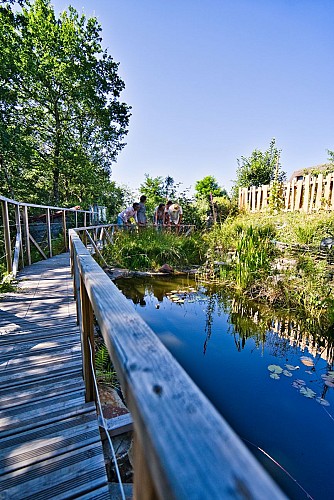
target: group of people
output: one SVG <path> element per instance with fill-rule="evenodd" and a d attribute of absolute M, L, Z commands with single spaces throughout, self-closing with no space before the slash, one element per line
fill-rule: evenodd
<path fill-rule="evenodd" d="M 153 219 L 153 225 L 159 229 L 163 227 L 179 226 L 181 224 L 183 213 L 182 208 L 179 204 L 169 201 L 166 203 L 160 203 L 155 209 Z M 147 226 L 146 205 L 147 196 L 142 195 L 139 202 L 134 203 L 118 214 L 117 223 L 119 227 L 127 226 L 131 225 L 130 221 L 131 217 L 139 227 L 143 227 Z"/>

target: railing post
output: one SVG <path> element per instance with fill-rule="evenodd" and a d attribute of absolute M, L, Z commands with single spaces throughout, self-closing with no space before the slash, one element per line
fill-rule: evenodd
<path fill-rule="evenodd" d="M 82 357 L 83 359 L 83 374 L 86 391 L 86 402 L 95 401 L 96 397 L 94 383 L 92 373 L 92 368 L 94 371 L 94 333 L 93 314 L 93 310 L 88 296 L 83 278 L 80 276 L 80 290 L 81 332 Z M 91 361 L 90 346 L 91 346 L 93 358 L 93 366 L 91 366 Z"/>
<path fill-rule="evenodd" d="M 20 213 L 19 205 L 15 205 L 15 211 L 16 233 L 16 239 L 14 253 L 12 268 L 13 275 L 16 276 L 17 273 L 19 268 L 20 250 L 21 252 L 23 248 L 22 245 L 21 230 Z"/>
<path fill-rule="evenodd" d="M 27 254 L 28 265 L 31 265 L 31 257 L 30 238 L 29 222 L 28 217 L 28 207 L 24 205 L 23 219 L 25 231 L 26 246 L 26 250 Z"/>
<path fill-rule="evenodd" d="M 134 495 L 135 500 L 157 500 L 158 498 L 150 472 L 147 465 L 147 461 L 145 457 L 144 451 L 139 440 L 136 430 L 135 429 L 134 436 L 134 440 L 133 444 L 134 448 Z"/>
<path fill-rule="evenodd" d="M 51 209 L 47 208 L 46 216 L 47 232 L 48 248 L 49 252 L 49 256 L 51 259 L 52 255 L 52 242 L 51 229 L 51 225 L 50 210 Z"/>
<path fill-rule="evenodd" d="M 68 248 L 67 232 L 66 217 L 66 212 L 64 209 L 62 212 L 62 217 L 63 235 L 64 245 L 66 252 Z"/>
<path fill-rule="evenodd" d="M 7 201 L 2 201 L 2 210 L 3 218 L 4 234 L 5 246 L 6 256 L 7 268 L 7 272 L 10 273 L 12 272 L 12 264 L 11 257 L 12 251 L 11 247 L 10 226 L 9 222 L 8 205 Z"/>

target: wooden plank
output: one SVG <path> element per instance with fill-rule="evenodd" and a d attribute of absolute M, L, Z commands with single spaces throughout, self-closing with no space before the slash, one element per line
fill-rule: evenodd
<path fill-rule="evenodd" d="M 72 335 L 62 335 L 50 340 L 47 335 L 44 339 L 26 340 L 22 341 L 22 337 L 20 337 L 20 342 L 1 344 L 1 335 L 0 338 L 0 343 L 1 347 L 0 352 L 0 360 L 16 357 L 14 358 L 23 357 L 28 352 L 34 353 L 49 352 L 56 352 L 61 349 L 67 348 L 68 349 L 78 346 L 79 339 L 78 334 Z"/>
<path fill-rule="evenodd" d="M 67 394 L 61 397 L 52 399 L 53 404 L 48 406 L 42 405 L 43 401 L 39 402 L 33 403 L 16 407 L 11 411 L 7 410 L 1 411 L 0 422 L 0 438 L 6 437 L 11 435 L 15 435 L 19 432 L 26 431 L 37 428 L 55 422 L 61 421 L 67 418 L 82 414 L 88 412 L 87 403 L 83 402 L 84 398 L 81 392 L 75 394 L 75 396 Z M 40 406 L 42 410 L 44 406 L 48 409 L 44 414 L 37 408 Z"/>
<path fill-rule="evenodd" d="M 323 175 L 324 174 L 320 173 L 317 178 L 317 188 L 315 204 L 315 209 L 318 210 L 320 209 L 322 204 L 323 190 Z"/>
<path fill-rule="evenodd" d="M 36 401 L 53 397 L 62 394 L 66 394 L 81 391 L 85 388 L 83 382 L 81 375 L 73 376 L 69 379 L 68 375 L 66 372 L 58 377 L 46 380 L 43 380 L 43 383 L 39 380 L 32 383 L 29 383 L 0 391 L 0 405 L 1 409 L 10 408 L 29 402 L 32 398 Z"/>
<path fill-rule="evenodd" d="M 129 431 L 133 430 L 133 421 L 132 417 L 130 413 L 125 414 L 111 418 L 105 420 L 108 432 L 110 436 L 114 436 L 122 434 Z M 98 421 L 100 428 L 101 432 L 105 433 L 105 432 L 101 416 L 99 416 Z"/>
<path fill-rule="evenodd" d="M 73 451 L 23 468 L 0 477 L 0 489 L 6 492 L 7 498 L 11 498 L 19 500 L 41 500 L 47 498 L 57 499 L 72 498 L 88 491 L 101 487 L 106 485 L 105 471 L 101 447 L 95 443 Z"/>
<path fill-rule="evenodd" d="M 303 206 L 303 211 L 307 213 L 309 210 L 310 192 L 310 176 L 311 175 L 307 174 L 304 179 L 304 187 Z"/>
<path fill-rule="evenodd" d="M 72 241 L 80 255 L 78 259 L 81 274 L 103 336 L 119 378 L 129 408 L 133 417 L 135 429 L 159 498 L 203 498 L 218 499 L 231 497 L 242 498 L 240 491 L 247 492 L 247 498 L 270 499 L 286 498 L 284 496 L 231 429 L 142 319 L 88 253 L 76 234 L 70 230 Z"/>
<path fill-rule="evenodd" d="M 5 373 L 0 374 L 0 384 L 6 384 L 7 387 L 12 387 L 20 384 L 29 382 L 43 377 L 46 379 L 57 376 L 57 374 L 65 373 L 65 368 L 69 375 L 80 373 L 82 368 L 80 358 L 73 361 L 68 359 L 57 362 L 51 365 L 47 364 L 35 367 L 28 368 L 25 370 L 10 370 L 7 374 Z"/>
<path fill-rule="evenodd" d="M 101 441 L 99 432 L 96 423 L 96 416 L 92 411 L 89 415 L 91 419 L 83 419 L 82 416 L 69 419 L 72 425 L 66 425 L 66 420 L 52 424 L 47 427 L 47 433 L 40 432 L 40 428 L 34 429 L 20 434 L 18 442 L 11 438 L 4 439 L 1 443 L 0 458 L 0 469 L 3 474 L 29 466 L 32 463 L 39 462 L 82 447 L 94 443 L 101 446 Z"/>
<path fill-rule="evenodd" d="M 299 211 L 302 207 L 301 206 L 301 198 L 302 194 L 303 182 L 304 181 L 300 180 L 295 184 L 297 184 L 295 201 L 294 205 L 294 209 L 295 211 Z"/>

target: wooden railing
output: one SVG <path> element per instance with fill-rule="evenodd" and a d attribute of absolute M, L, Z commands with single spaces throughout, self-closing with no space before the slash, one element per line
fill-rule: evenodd
<path fill-rule="evenodd" d="M 107 276 L 92 257 L 80 238 L 86 233 L 85 228 L 69 231 L 70 242 L 71 264 L 78 310 L 78 319 L 81 327 L 86 395 L 87 401 L 94 400 L 94 386 L 89 364 L 90 344 L 94 344 L 94 317 L 99 326 L 121 385 L 122 391 L 134 422 L 134 490 L 136 499 L 220 499 L 227 498 L 272 500 L 286 498 L 227 424 L 163 345 L 158 338 Z"/>
<path fill-rule="evenodd" d="M 282 209 L 286 211 L 302 211 L 308 213 L 321 210 L 334 210 L 334 173 L 330 173 L 325 176 L 322 173 L 317 176 L 306 175 L 302 180 L 295 180 L 281 184 L 281 195 Z M 248 211 L 255 212 L 266 210 L 269 208 L 271 185 L 263 185 L 258 187 L 254 186 L 250 188 L 239 188 L 239 209 L 244 209 Z"/>
<path fill-rule="evenodd" d="M 52 232 L 52 225 L 58 224 L 63 240 L 64 250 L 68 249 L 67 233 L 69 223 L 68 218 L 72 215 L 72 227 L 78 227 L 79 218 L 82 225 L 88 226 L 92 221 L 95 212 L 84 210 L 78 210 L 74 208 L 70 208 L 47 206 L 20 202 L 0 196 L 2 223 L 0 226 L 0 259 L 6 260 L 6 271 L 16 277 L 19 266 L 23 267 L 32 263 L 31 247 L 34 247 L 43 259 L 47 259 L 53 255 L 52 243 L 54 239 Z M 41 243 L 37 241 L 32 234 L 32 226 L 41 225 L 46 237 L 46 248 L 42 248 Z M 56 218 L 57 223 L 53 222 Z M 30 213 L 34 211 L 33 215 Z"/>

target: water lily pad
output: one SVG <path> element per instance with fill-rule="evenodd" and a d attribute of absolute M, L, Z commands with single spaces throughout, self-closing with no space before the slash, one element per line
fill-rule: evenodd
<path fill-rule="evenodd" d="M 316 393 L 311 389 L 307 387 L 301 387 L 300 389 L 300 393 L 306 397 L 311 399 L 315 397 L 316 395 Z"/>
<path fill-rule="evenodd" d="M 276 380 L 280 379 L 279 375 L 276 373 L 271 373 L 270 376 L 271 378 Z"/>
<path fill-rule="evenodd" d="M 292 377 L 292 373 L 291 372 L 287 370 L 283 370 L 283 375 L 287 376 L 288 377 Z"/>
<path fill-rule="evenodd" d="M 300 379 L 296 379 L 292 384 L 293 387 L 299 389 L 307 384 L 306 383 L 305 381 Z"/>
<path fill-rule="evenodd" d="M 288 370 L 293 371 L 299 369 L 299 366 L 295 366 L 288 364 L 285 365 Z"/>
<path fill-rule="evenodd" d="M 312 358 L 304 356 L 303 355 L 300 359 L 301 361 L 305 366 L 312 367 L 314 366 L 314 362 Z"/>
<path fill-rule="evenodd" d="M 268 368 L 269 371 L 274 373 L 279 374 L 283 372 L 283 369 L 278 365 L 269 365 Z"/>
<path fill-rule="evenodd" d="M 317 397 L 316 400 L 318 403 L 324 406 L 330 406 L 330 404 L 327 400 L 323 399 L 325 398 Z"/>

